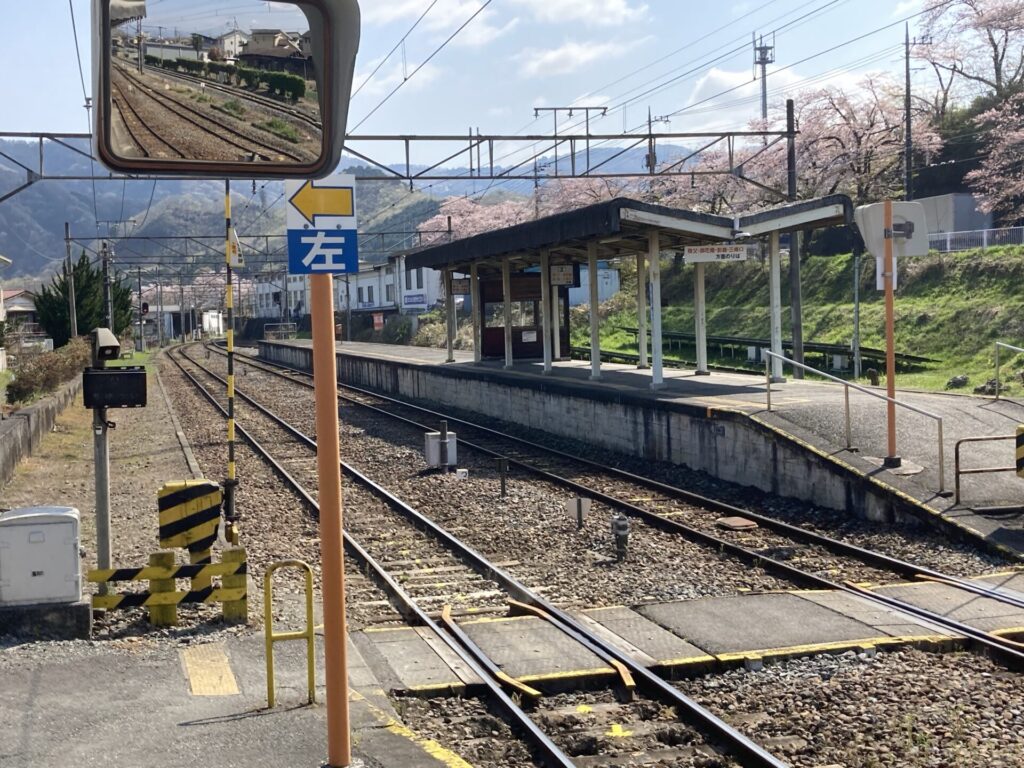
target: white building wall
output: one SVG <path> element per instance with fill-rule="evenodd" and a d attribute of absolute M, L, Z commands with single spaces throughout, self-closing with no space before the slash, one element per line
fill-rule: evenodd
<path fill-rule="evenodd" d="M 618 269 L 598 268 L 598 294 L 599 302 L 605 302 L 620 290 L 620 277 Z M 587 266 L 581 265 L 580 270 L 580 287 L 573 287 L 569 289 L 569 300 L 570 306 L 589 304 L 590 300 L 589 293 L 589 274 Z"/>

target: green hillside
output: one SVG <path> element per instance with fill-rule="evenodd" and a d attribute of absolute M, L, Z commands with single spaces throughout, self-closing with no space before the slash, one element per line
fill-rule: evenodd
<path fill-rule="evenodd" d="M 1024 248 L 1010 247 L 950 254 L 933 254 L 900 262 L 896 300 L 896 350 L 941 360 L 918 371 L 898 375 L 901 386 L 942 389 L 952 375 L 968 374 L 970 389 L 993 377 L 994 342 L 998 340 L 1024 347 Z M 756 259 L 744 263 L 709 266 L 706 271 L 708 334 L 769 337 L 767 261 Z M 851 255 L 804 258 L 802 272 L 805 341 L 850 344 L 853 327 L 853 259 Z M 663 269 L 663 318 L 666 331 L 693 332 L 693 268 L 664 262 Z M 603 307 L 602 349 L 636 352 L 633 336 L 618 329 L 622 326 L 635 327 L 635 270 L 623 273 L 625 291 Z M 859 278 L 861 301 L 861 342 L 863 346 L 884 348 L 884 305 L 882 293 L 875 289 L 874 258 L 864 257 Z M 783 336 L 790 338 L 788 264 L 783 260 Z M 574 344 L 588 345 L 585 308 L 574 315 Z M 1004 378 L 1024 367 L 1024 356 L 1005 355 Z M 714 357 L 718 349 L 710 348 L 711 362 L 732 365 L 744 361 Z M 692 360 L 694 351 L 683 349 L 682 358 Z M 821 364 L 809 358 L 809 364 Z"/>

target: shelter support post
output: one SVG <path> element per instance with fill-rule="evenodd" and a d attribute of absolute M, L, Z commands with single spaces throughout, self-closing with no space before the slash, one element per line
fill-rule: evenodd
<path fill-rule="evenodd" d="M 638 368 L 643 369 L 648 368 L 647 342 L 647 316 L 646 295 L 647 271 L 644 252 L 638 252 L 636 257 L 637 265 L 637 305 L 638 327 Z"/>
<path fill-rule="evenodd" d="M 556 286 L 552 285 L 551 302 L 552 323 L 553 331 L 553 356 L 554 360 L 562 360 L 561 329 L 562 316 L 561 311 L 561 286 Z"/>
<path fill-rule="evenodd" d="M 483 307 L 480 295 L 478 269 L 477 263 L 473 262 L 470 266 L 470 290 L 471 312 L 473 332 L 474 363 L 480 363 L 482 358 L 482 321 Z"/>
<path fill-rule="evenodd" d="M 511 291 L 510 282 L 510 261 L 508 257 L 503 257 L 502 263 L 503 312 L 504 330 L 505 369 L 511 369 L 513 366 L 512 335 L 512 321 L 511 302 L 510 295 Z"/>
<path fill-rule="evenodd" d="M 769 272 L 770 282 L 770 349 L 777 356 L 772 358 L 771 364 L 772 376 L 773 381 L 780 383 L 784 382 L 782 364 L 781 299 L 781 265 L 779 235 L 778 230 L 769 234 L 770 268 Z"/>
<path fill-rule="evenodd" d="M 587 245 L 588 251 L 588 274 L 590 305 L 589 313 L 590 327 L 591 380 L 597 380 L 601 379 L 600 370 L 600 349 L 598 303 L 598 286 L 597 243 L 591 240 Z"/>
<path fill-rule="evenodd" d="M 541 285 L 541 318 L 543 342 L 543 374 L 551 374 L 552 366 L 552 324 L 550 264 L 550 254 L 548 250 L 541 250 L 540 255 Z"/>
<path fill-rule="evenodd" d="M 706 311 L 705 276 L 705 263 L 695 263 L 694 284 L 695 323 L 696 363 L 696 375 L 708 375 L 707 354 Z"/>
<path fill-rule="evenodd" d="M 444 272 L 444 283 L 447 325 L 446 341 L 447 353 L 446 362 L 454 362 L 454 343 L 456 327 L 455 299 L 452 293 L 452 270 L 447 268 Z"/>
<path fill-rule="evenodd" d="M 660 279 L 660 230 L 652 230 L 648 235 L 649 257 L 649 267 L 651 290 L 651 299 L 652 373 L 651 389 L 657 389 L 663 387 L 663 363 Z"/>

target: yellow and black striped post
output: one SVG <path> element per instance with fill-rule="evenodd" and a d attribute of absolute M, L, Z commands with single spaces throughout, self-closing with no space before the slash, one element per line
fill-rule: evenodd
<path fill-rule="evenodd" d="M 234 325 L 232 267 L 237 261 L 233 256 L 234 243 L 232 236 L 230 188 L 230 180 L 225 179 L 225 210 L 226 232 L 225 254 L 226 260 L 226 297 L 227 321 L 226 338 L 227 360 L 227 440 L 228 446 L 227 477 L 224 482 L 224 506 L 226 522 L 226 540 L 234 545 L 238 543 L 234 497 L 237 484 L 235 453 L 234 383 Z"/>
<path fill-rule="evenodd" d="M 1018 425 L 1016 429 L 1015 446 L 1015 460 L 1016 474 L 1020 477 L 1024 478 L 1024 425 Z"/>
<path fill-rule="evenodd" d="M 208 480 L 189 480 L 163 484 L 158 492 L 159 524 L 159 539 L 161 548 L 184 548 L 189 551 L 190 565 L 202 565 L 211 563 L 210 548 L 217 538 L 223 496 L 220 485 Z M 211 591 L 210 576 L 203 574 L 193 578 L 192 584 L 194 591 Z"/>

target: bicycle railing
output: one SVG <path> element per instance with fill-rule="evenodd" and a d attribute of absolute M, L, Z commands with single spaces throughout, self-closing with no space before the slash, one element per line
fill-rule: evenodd
<path fill-rule="evenodd" d="M 788 364 L 840 384 L 844 386 L 844 406 L 846 449 L 853 448 L 852 439 L 849 391 L 852 389 L 880 400 L 893 403 L 898 406 L 935 420 L 937 425 L 937 435 L 939 478 L 939 494 L 945 494 L 945 476 L 943 418 L 938 415 L 904 402 L 888 397 L 865 387 L 839 378 L 766 349 L 762 351 L 765 356 L 766 399 L 768 412 L 772 412 L 771 397 L 771 358 L 778 358 L 784 365 Z"/>
<path fill-rule="evenodd" d="M 1001 391 L 1000 372 L 1000 348 L 1003 348 L 1015 351 L 1019 353 L 1024 353 L 1024 348 L 1019 347 L 1006 343 L 997 341 L 995 344 L 995 379 L 996 383 L 995 392 L 995 399 L 999 400 Z"/>

